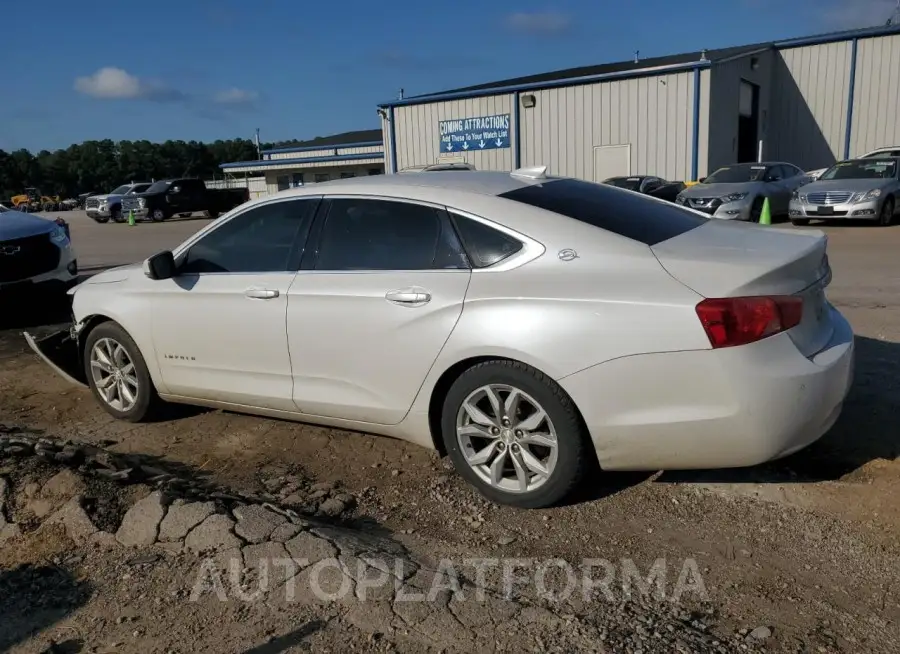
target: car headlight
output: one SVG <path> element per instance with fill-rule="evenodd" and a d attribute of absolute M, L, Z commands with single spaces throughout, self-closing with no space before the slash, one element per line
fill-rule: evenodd
<path fill-rule="evenodd" d="M 748 193 L 744 192 L 739 193 L 734 193 L 720 197 L 721 203 L 727 203 L 739 201 L 747 197 Z"/>
<path fill-rule="evenodd" d="M 146 200 L 143 198 L 139 198 L 137 201 L 137 203 L 140 208 L 144 208 L 146 205 Z"/>
<path fill-rule="evenodd" d="M 680 204 L 684 204 L 685 200 L 685 199 L 684 195 L 679 193 L 675 198 L 675 202 Z"/>
<path fill-rule="evenodd" d="M 793 191 L 791 196 L 791 200 L 800 201 L 798 202 L 806 203 L 806 195 L 798 193 L 800 192 L 796 190 L 794 191 Z"/>
<path fill-rule="evenodd" d="M 881 189 L 873 189 L 869 191 L 857 193 L 854 197 L 853 202 L 857 203 L 862 202 L 868 201 L 876 199 L 880 197 L 882 193 Z"/>
<path fill-rule="evenodd" d="M 61 245 L 68 243 L 69 237 L 67 233 L 65 228 L 61 225 L 57 225 L 50 233 L 50 239 L 54 244 Z"/>

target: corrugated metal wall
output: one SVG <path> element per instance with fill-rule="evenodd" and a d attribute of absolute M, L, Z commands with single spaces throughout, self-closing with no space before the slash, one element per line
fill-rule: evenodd
<path fill-rule="evenodd" d="M 706 159 L 706 172 L 699 172 L 701 177 L 723 166 L 735 163 L 738 158 L 739 107 L 741 82 L 746 81 L 759 87 L 758 127 L 757 140 L 764 140 L 763 158 L 767 159 L 775 156 L 769 139 L 771 82 L 774 62 L 776 57 L 772 51 L 766 51 L 719 64 L 714 64 L 710 71 L 711 81 L 710 103 L 701 106 L 708 109 L 709 120 L 708 137 L 710 144 Z M 754 57 L 758 64 L 756 70 L 751 65 Z"/>
<path fill-rule="evenodd" d="M 494 96 L 394 107 L 394 125 L 397 150 L 397 165 L 400 170 L 410 166 L 433 164 L 439 162 L 440 146 L 439 121 L 510 113 L 510 130 L 513 135 L 516 127 L 513 121 L 513 96 L 508 94 Z M 480 151 L 469 151 L 464 154 L 465 160 L 480 170 L 511 170 L 513 166 L 513 148 L 507 148 Z M 385 129 L 385 144 L 389 144 L 389 138 Z"/>
<path fill-rule="evenodd" d="M 900 145 L 900 35 L 863 39 L 858 42 L 857 61 L 850 148 L 850 156 L 860 156 L 869 151 L 882 147 Z"/>
<path fill-rule="evenodd" d="M 771 158 L 789 161 L 806 170 L 829 166 L 843 157 L 849 92 L 852 42 L 847 41 L 781 50 L 774 62 L 770 109 L 769 151 Z"/>
<path fill-rule="evenodd" d="M 630 145 L 631 169 L 629 174 L 649 174 L 675 180 L 689 179 L 691 171 L 691 156 L 694 77 L 692 72 L 671 74 L 536 91 L 536 107 L 521 110 L 521 166 L 547 164 L 553 174 L 594 180 L 595 147 L 611 145 Z"/>

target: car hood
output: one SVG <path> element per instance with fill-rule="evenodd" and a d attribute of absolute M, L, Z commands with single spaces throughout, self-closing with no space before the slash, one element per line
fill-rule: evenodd
<path fill-rule="evenodd" d="M 849 191 L 858 192 L 887 187 L 896 182 L 896 180 L 890 179 L 845 179 L 841 180 L 819 180 L 806 185 L 802 187 L 802 193 L 806 194 L 818 192 L 837 191 Z"/>
<path fill-rule="evenodd" d="M 763 183 L 759 182 L 745 182 L 743 183 L 726 183 L 706 184 L 702 183 L 696 184 L 683 191 L 681 195 L 686 198 L 709 198 L 720 197 L 735 193 L 748 193 L 753 194 L 758 192 L 762 189 Z"/>
<path fill-rule="evenodd" d="M 90 285 L 125 281 L 136 273 L 143 274 L 142 268 L 144 263 L 135 263 L 114 267 L 93 275 L 86 279 L 81 285 Z"/>
<path fill-rule="evenodd" d="M 9 211 L 0 213 L 0 241 L 12 240 L 51 232 L 58 226 L 55 222 L 33 215 L 15 211 Z"/>

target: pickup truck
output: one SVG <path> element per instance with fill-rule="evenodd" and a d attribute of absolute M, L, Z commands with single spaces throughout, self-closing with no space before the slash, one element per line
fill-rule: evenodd
<path fill-rule="evenodd" d="M 159 222 L 166 220 L 175 215 L 186 216 L 196 212 L 203 212 L 207 217 L 215 218 L 249 200 L 249 192 L 247 188 L 226 189 L 208 189 L 202 180 L 195 178 L 178 178 L 154 182 L 145 192 L 123 198 L 122 211 L 126 215 L 133 210 L 135 217 L 149 217 L 152 221 Z"/>
<path fill-rule="evenodd" d="M 122 211 L 122 201 L 125 196 L 135 195 L 150 189 L 151 183 L 136 183 L 132 182 L 118 187 L 108 194 L 92 195 L 86 198 L 84 204 L 87 215 L 98 223 L 107 223 L 110 219 L 119 223 L 124 222 L 124 217 Z"/>

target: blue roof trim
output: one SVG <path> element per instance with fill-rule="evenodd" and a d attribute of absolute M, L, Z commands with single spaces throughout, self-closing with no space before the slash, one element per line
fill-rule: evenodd
<path fill-rule="evenodd" d="M 815 36 L 792 39 L 774 42 L 774 46 L 779 49 L 806 46 L 820 45 L 825 44 L 858 39 L 900 34 L 900 25 L 890 25 L 888 26 L 880 26 L 855 30 L 851 30 Z"/>
<path fill-rule="evenodd" d="M 329 144 L 318 146 L 295 147 L 263 150 L 262 154 L 302 152 L 324 150 L 335 150 L 358 147 L 366 147 L 383 146 L 383 141 L 370 141 L 368 142 L 361 142 L 342 144 Z"/>
<path fill-rule="evenodd" d="M 431 95 L 386 102 L 378 105 L 382 108 L 432 103 L 431 102 L 481 97 L 519 92 L 576 86 L 595 82 L 656 76 L 710 67 L 711 62 L 707 60 L 699 60 L 691 62 L 639 69 L 564 79 L 498 87 L 451 93 L 436 93 Z"/>
<path fill-rule="evenodd" d="M 357 160 L 384 159 L 384 152 L 374 152 L 372 153 L 367 153 L 344 155 L 338 155 L 319 157 L 307 157 L 284 159 L 276 159 L 236 162 L 224 163 L 219 165 L 221 169 L 242 167 L 253 168 L 264 168 L 281 165 L 287 165 L 303 163 L 317 163 L 347 161 Z"/>

